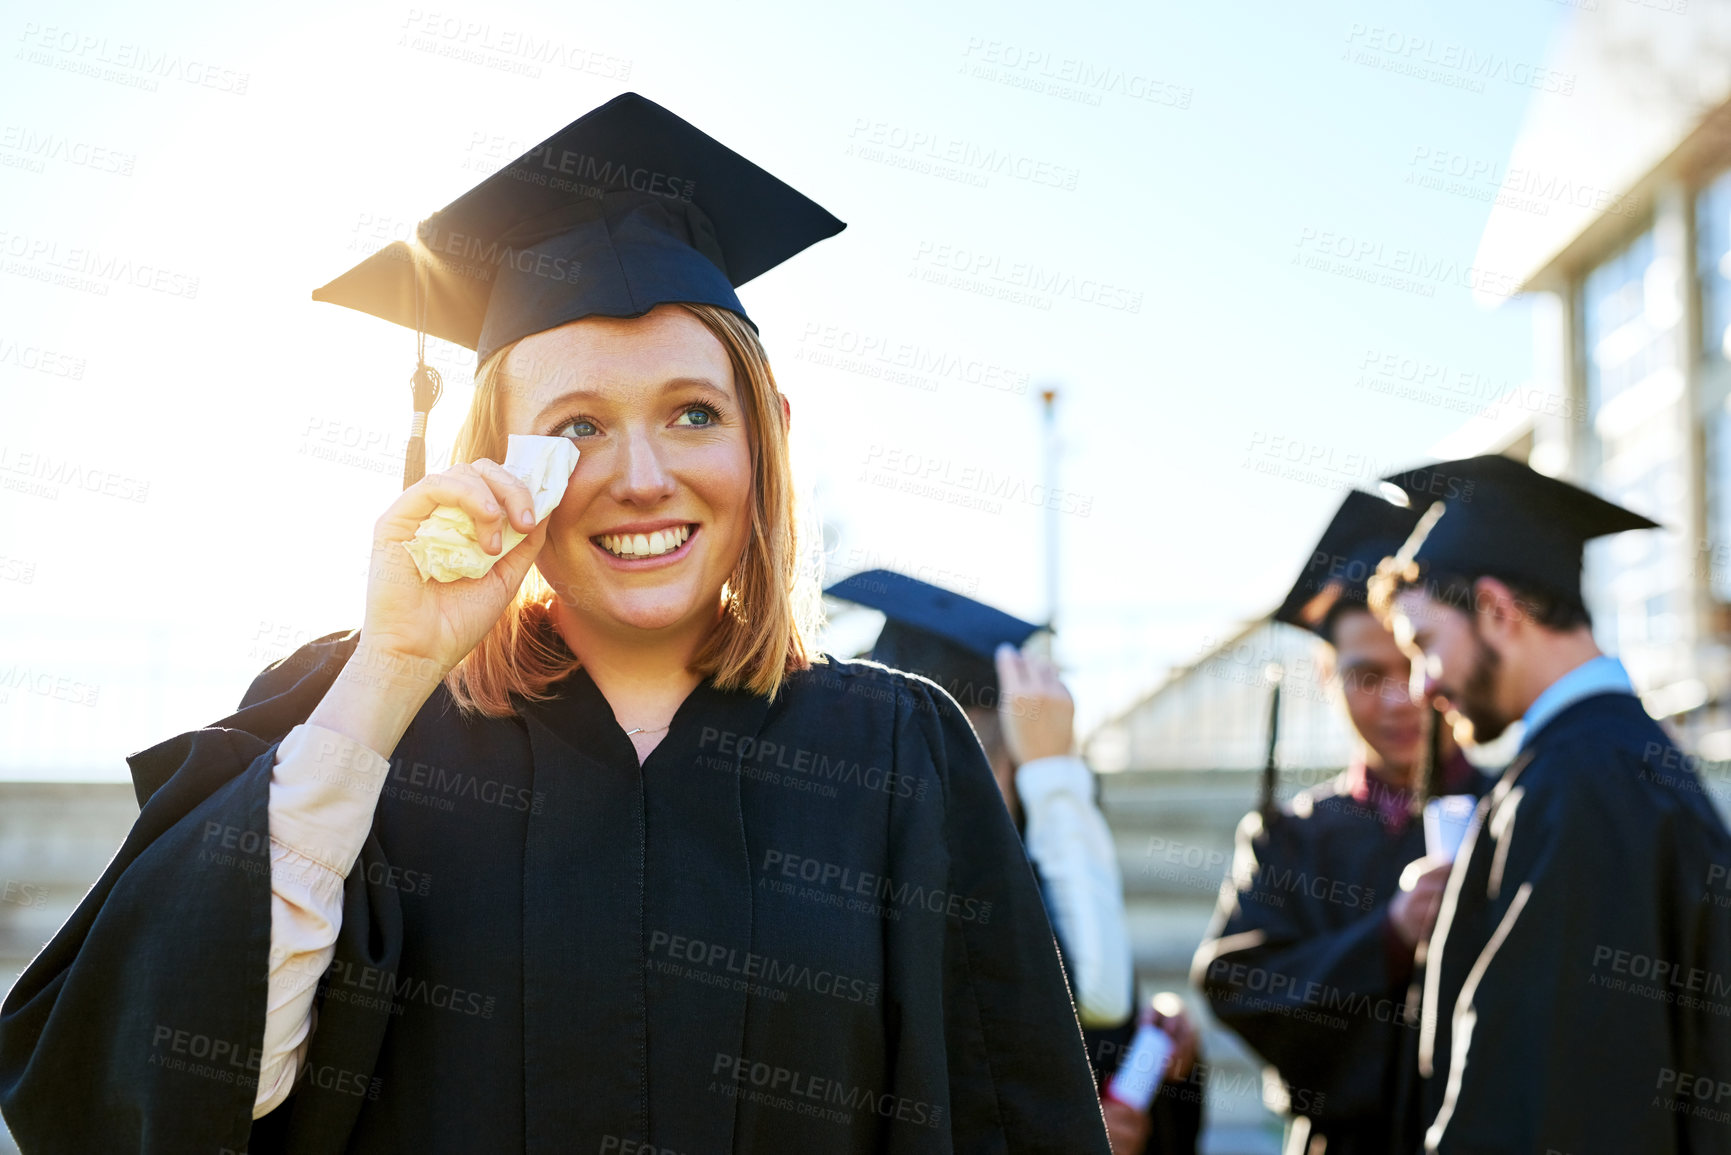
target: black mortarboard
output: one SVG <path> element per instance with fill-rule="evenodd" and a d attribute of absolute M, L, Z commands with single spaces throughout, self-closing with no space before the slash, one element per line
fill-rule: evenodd
<path fill-rule="evenodd" d="M 801 193 L 664 108 L 628 92 L 574 121 L 420 223 L 416 242 L 395 241 L 315 292 L 312 298 L 359 310 L 478 351 L 478 364 L 514 340 L 589 316 L 634 317 L 670 302 L 709 304 L 746 315 L 733 289 L 846 226 Z M 416 377 L 416 443 L 439 384 L 422 356 Z"/>
<path fill-rule="evenodd" d="M 1397 552 L 1420 518 L 1420 512 L 1355 489 L 1348 494 L 1315 547 L 1291 590 L 1272 616 L 1276 620 L 1309 630 L 1332 644 L 1338 609 L 1366 605 L 1368 583 L 1383 558 Z M 1265 764 L 1262 773 L 1260 810 L 1265 831 L 1280 819 L 1276 793 L 1278 770 L 1277 750 L 1282 680 L 1276 676 L 1271 692 Z"/>
<path fill-rule="evenodd" d="M 1367 604 L 1367 585 L 1382 558 L 1395 554 L 1415 527 L 1422 511 L 1399 506 L 1380 497 L 1356 490 L 1350 491 L 1316 546 L 1294 585 L 1273 616 L 1275 620 L 1305 628 L 1331 642 L 1335 609 Z"/>
<path fill-rule="evenodd" d="M 1040 627 L 955 592 L 891 570 L 878 569 L 859 572 L 827 588 L 825 595 L 884 612 L 887 621 L 872 649 L 871 658 L 887 665 L 926 676 L 944 686 L 963 705 L 996 706 L 998 686 L 994 656 L 999 644 L 1019 646 Z"/>
<path fill-rule="evenodd" d="M 1584 544 L 1594 538 L 1635 529 L 1656 528 L 1657 523 L 1575 486 L 1540 473 L 1522 463 L 1499 455 L 1485 455 L 1412 469 L 1384 480 L 1405 492 L 1422 521 L 1399 552 L 1426 574 L 1472 579 L 1485 575 L 1525 584 L 1582 606 L 1581 579 Z M 1422 517 L 1439 503 L 1443 508 L 1426 519 Z"/>

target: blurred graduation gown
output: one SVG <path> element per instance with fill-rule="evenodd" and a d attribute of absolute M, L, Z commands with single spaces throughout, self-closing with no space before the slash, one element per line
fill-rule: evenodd
<path fill-rule="evenodd" d="M 129 758 L 143 813 L 103 877 L 10 993 L 0 1024 L 0 1104 L 24 1151 L 289 1152 L 629 1151 L 633 1142 L 675 1152 L 1106 1151 L 1104 1131 L 1074 1012 L 1035 884 L 976 738 L 955 703 L 928 685 L 867 664 L 840 662 L 793 676 L 774 702 L 701 683 L 643 766 L 593 682 L 580 670 L 516 719 L 461 718 L 441 686 L 401 740 L 362 855 L 347 879 L 336 959 L 322 981 L 310 1049 L 295 1094 L 255 1125 L 252 1116 L 270 936 L 267 796 L 276 743 L 316 705 L 356 643 L 355 633 L 322 638 L 260 675 L 233 716 Z M 833 779 L 811 769 L 827 755 Z"/>
<path fill-rule="evenodd" d="M 1326 1136 L 1328 1155 L 1387 1153 L 1395 1130 L 1399 1071 L 1416 1050 L 1417 1017 L 1409 986 L 1415 976 L 1412 950 L 1395 941 L 1387 915 L 1404 867 L 1426 854 L 1421 820 L 1394 818 L 1406 795 L 1371 777 L 1362 765 L 1295 798 L 1267 831 L 1257 810 L 1247 815 L 1238 828 L 1234 862 L 1210 928 L 1197 954 L 1192 975 L 1218 1018 L 1246 1041 L 1277 1073 L 1289 1110 L 1309 1137 Z M 1483 794 L 1491 782 L 1457 754 L 1444 776 L 1449 792 Z"/>
<path fill-rule="evenodd" d="M 1251 811 L 1238 826 L 1234 859 L 1208 932 L 1194 959 L 1192 981 L 1203 990 L 1215 1015 L 1269 1063 L 1292 1121 L 1289 1150 L 1374 1155 L 1387 1153 L 1400 1124 L 1396 1108 L 1401 1088 L 1411 1085 L 1399 1075 L 1417 1050 L 1414 951 L 1397 940 L 1387 915 L 1405 867 L 1425 855 L 1425 840 L 1412 793 L 1386 784 L 1359 763 L 1329 782 L 1300 794 L 1284 808 Z M 1380 498 L 1354 490 L 1347 496 L 1274 619 L 1309 630 L 1332 644 L 1332 627 L 1341 612 L 1366 612 L 1366 584 L 1381 558 L 1398 548 L 1419 515 Z M 1456 751 L 1439 774 L 1443 792 L 1482 795 L 1491 783 Z"/>
<path fill-rule="evenodd" d="M 999 645 L 1021 646 L 1042 627 L 956 592 L 892 570 L 874 569 L 851 574 L 825 590 L 825 596 L 878 610 L 887 619 L 869 654 L 873 660 L 934 680 L 965 706 L 995 711 L 1001 693 L 994 656 Z M 1198 1060 L 1185 1082 L 1163 1081 L 1149 1107 L 1150 1131 L 1144 1155 L 1191 1155 L 1196 1149 L 1203 1123 L 1205 1063 Z M 1096 1082 L 1102 1089 L 1121 1063 L 1133 1041 L 1139 1018 L 1133 973 L 1129 976 L 1128 1013 L 1119 1023 L 1081 1028 Z M 1063 897 L 1048 881 L 1037 858 L 1029 857 L 1067 976 L 1077 976 L 1075 944 L 1066 943 L 1063 928 L 1076 922 L 1076 913 L 1064 918 Z M 1025 838 L 1026 811 L 1017 815 L 1017 833 Z M 1097 948 L 1097 943 L 1083 942 L 1082 948 Z"/>
<path fill-rule="evenodd" d="M 1667 1153 L 1731 1151 L 1731 1122 L 1696 1109 L 1714 1104 L 1677 1094 L 1676 1072 L 1724 1080 L 1731 1069 L 1731 922 L 1715 896 L 1731 894 L 1722 881 L 1731 858 L 1731 839 L 1688 761 L 1631 694 L 1601 694 L 1570 705 L 1546 725 L 1482 801 L 1452 876 L 1430 949 L 1420 1044 L 1426 1150 L 1453 1153 L 1558 1151 Z M 1667 964 L 1667 977 L 1640 979 L 1657 964 Z"/>
<path fill-rule="evenodd" d="M 1478 807 L 1445 893 L 1427 964 L 1419 1055 L 1422 1108 L 1412 1140 L 1435 1152 L 1731 1152 L 1731 1121 L 1712 1103 L 1686 1093 L 1685 1076 L 1724 1080 L 1731 1071 L 1731 913 L 1724 875 L 1731 862 L 1731 837 L 1692 766 L 1628 688 L 1619 668 L 1602 658 L 1586 665 L 1613 666 L 1624 688 L 1608 692 L 1584 666 L 1558 679 L 1530 709 L 1522 749 Z M 1607 534 L 1656 527 L 1652 520 L 1507 458 L 1491 455 L 1436 464 L 1390 477 L 1425 513 L 1396 559 L 1407 580 L 1421 582 L 1493 575 L 1580 605 L 1584 543 Z"/>

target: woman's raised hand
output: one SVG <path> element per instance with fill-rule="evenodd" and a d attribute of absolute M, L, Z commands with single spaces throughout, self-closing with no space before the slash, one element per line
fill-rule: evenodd
<path fill-rule="evenodd" d="M 371 660 L 400 665 L 434 683 L 466 656 L 497 621 L 513 597 L 545 540 L 546 524 L 534 525 L 531 493 L 523 483 L 497 463 L 484 458 L 429 475 L 404 491 L 375 523 L 361 642 Z M 528 535 L 480 578 L 443 582 L 423 579 L 403 544 L 412 538 L 419 524 L 439 505 L 458 506 L 474 520 L 480 545 L 490 554 L 498 553 L 507 518 L 511 527 Z"/>
<path fill-rule="evenodd" d="M 357 647 L 306 722 L 349 737 L 388 758 L 417 713 L 447 674 L 495 624 L 511 600 L 546 539 L 547 523 L 533 527 L 532 501 L 527 486 L 496 463 L 483 459 L 427 476 L 398 496 L 375 524 L 363 627 Z M 483 550 L 497 554 L 506 520 L 529 535 L 480 578 L 445 583 L 423 579 L 403 543 L 412 538 L 420 523 L 439 505 L 457 506 L 473 518 Z"/>

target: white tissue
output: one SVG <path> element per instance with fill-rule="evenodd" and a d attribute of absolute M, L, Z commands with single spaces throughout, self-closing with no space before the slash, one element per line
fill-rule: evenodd
<path fill-rule="evenodd" d="M 413 538 L 403 543 L 424 580 L 450 581 L 485 576 L 496 562 L 527 536 L 507 523 L 501 531 L 502 547 L 498 555 L 487 554 L 479 543 L 475 526 L 469 515 L 458 507 L 440 505 L 419 525 Z M 570 438 L 510 434 L 503 468 L 524 482 L 531 492 L 537 525 L 560 503 L 580 454 Z"/>

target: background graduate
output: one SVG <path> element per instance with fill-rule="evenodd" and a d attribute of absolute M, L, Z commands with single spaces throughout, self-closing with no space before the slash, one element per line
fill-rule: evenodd
<path fill-rule="evenodd" d="M 478 349 L 478 383 L 450 470 L 411 483 L 378 519 L 362 628 L 315 642 L 261 674 L 234 715 L 131 757 L 142 814 L 100 881 L 11 991 L 0 1020 L 0 1106 L 25 1152 L 726 1152 L 1108 1151 L 1102 1116 L 1040 894 L 967 717 L 940 689 L 879 667 L 812 657 L 801 621 L 785 403 L 733 288 L 843 227 L 818 205 L 656 105 L 629 93 L 573 123 L 423 224 L 420 245 L 393 244 L 316 294 Z M 507 525 L 529 535 L 482 578 L 424 583 L 401 545 L 441 503 L 466 511 L 493 554 Z M 561 503 L 537 525 L 526 488 L 498 465 L 507 433 L 569 437 L 582 452 Z M 595 174 L 605 188 L 544 179 L 548 170 Z M 432 403 L 417 371 L 417 410 Z"/>
<path fill-rule="evenodd" d="M 1433 1152 L 1719 1152 L 1731 1150 L 1731 1128 L 1714 1112 L 1700 1110 L 1699 1079 L 1723 1087 L 1731 1068 L 1731 922 L 1713 899 L 1713 883 L 1731 860 L 1731 838 L 1689 763 L 1645 711 L 1619 661 L 1600 653 L 1581 594 L 1583 545 L 1593 537 L 1654 526 L 1650 520 L 1504 457 L 1486 456 L 1425 467 L 1391 478 L 1425 515 L 1377 585 L 1377 603 L 1426 666 L 1426 691 L 1449 702 L 1486 741 L 1523 721 L 1521 751 L 1480 806 L 1448 884 L 1425 975 L 1421 1048 L 1423 1147 Z"/>
<path fill-rule="evenodd" d="M 1053 662 L 1019 648 L 1041 628 L 971 598 L 894 571 L 879 569 L 854 574 L 824 591 L 828 596 L 882 611 L 887 620 L 869 655 L 876 661 L 935 680 L 960 703 L 980 738 L 1037 877 L 1066 968 L 1096 1077 L 1103 1085 L 1122 1060 L 1136 1026 L 1133 963 L 1120 873 L 1113 836 L 1098 806 L 1094 776 L 1075 751 L 1073 701 Z M 1103 1104 L 1114 1155 L 1178 1155 L 1194 1151 L 1203 1118 L 1197 1034 L 1176 995 L 1158 995 L 1153 1017 L 1175 1042 L 1171 1065 L 1147 1113 L 1110 1099 Z"/>
<path fill-rule="evenodd" d="M 1426 868 L 1410 891 L 1400 889 L 1403 872 L 1426 854 L 1425 836 L 1413 808 L 1426 753 L 1426 717 L 1409 693 L 1410 662 L 1366 605 L 1366 583 L 1382 557 L 1399 547 L 1418 515 L 1373 495 L 1350 491 L 1274 618 L 1315 632 L 1360 744 L 1360 756 L 1344 774 L 1277 809 L 1270 776 L 1262 805 L 1239 825 L 1234 862 L 1208 935 L 1197 952 L 1192 973 L 1217 1016 L 1269 1063 L 1281 1093 L 1270 1105 L 1291 1117 L 1285 1151 L 1304 1155 L 1386 1153 L 1395 1133 L 1399 1068 L 1412 1056 L 1416 1022 L 1406 1009 L 1418 945 L 1428 937 L 1447 872 L 1446 863 Z M 1482 793 L 1489 782 L 1447 741 L 1440 777 L 1443 792 Z"/>

